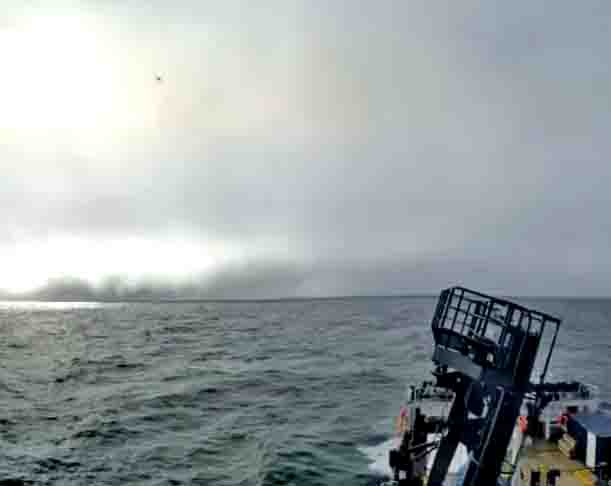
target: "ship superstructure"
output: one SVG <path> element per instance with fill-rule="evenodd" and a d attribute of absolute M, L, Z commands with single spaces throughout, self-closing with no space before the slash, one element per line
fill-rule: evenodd
<path fill-rule="evenodd" d="M 495 486 L 501 484 L 561 485 L 561 468 L 567 471 L 571 467 L 564 464 L 555 471 L 553 461 L 544 461 L 536 450 L 552 449 L 561 451 L 557 441 L 568 441 L 564 448 L 577 448 L 577 439 L 573 445 L 566 426 L 583 431 L 580 444 L 588 440 L 596 445 L 590 447 L 593 467 L 583 466 L 583 477 L 602 477 L 607 454 L 611 452 L 602 445 L 597 453 L 597 441 L 606 431 L 599 413 L 577 407 L 560 410 L 559 417 L 542 418 L 542 412 L 549 403 L 571 400 L 575 403 L 589 402 L 594 392 L 591 388 L 576 382 L 548 383 L 546 377 L 560 327 L 560 319 L 515 303 L 461 287 L 452 287 L 441 292 L 432 321 L 434 381 L 412 389 L 404 415 L 401 446 L 390 453 L 390 465 L 400 485 L 448 486 L 452 484 L 467 486 Z M 419 405 L 419 398 L 433 399 L 446 404 L 444 414 Z M 533 469 L 533 474 L 527 473 L 524 468 L 530 453 L 531 463 L 539 461 L 545 476 Z M 587 432 L 583 423 L 591 424 L 598 432 Z M 530 381 L 536 366 L 538 370 L 537 381 Z M 609 435 L 611 445 L 611 420 L 608 421 Z M 576 462 L 573 469 L 581 468 L 580 463 Z M 576 459 L 565 454 L 569 461 Z"/>

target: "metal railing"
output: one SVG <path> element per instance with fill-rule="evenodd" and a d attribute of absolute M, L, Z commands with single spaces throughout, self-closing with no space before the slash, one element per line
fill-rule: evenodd
<path fill-rule="evenodd" d="M 536 353 L 547 326 L 553 326 L 553 336 L 540 377 L 540 384 L 545 379 L 561 321 L 557 318 L 545 313 L 537 311 L 507 300 L 491 296 L 458 286 L 442 290 L 432 322 L 432 326 L 437 345 L 456 350 L 464 354 L 474 352 L 478 354 L 478 359 L 490 367 L 508 370 L 512 365 L 514 374 L 520 372 L 517 368 L 522 352 Z"/>

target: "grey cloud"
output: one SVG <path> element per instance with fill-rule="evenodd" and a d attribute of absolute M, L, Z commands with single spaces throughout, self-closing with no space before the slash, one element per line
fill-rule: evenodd
<path fill-rule="evenodd" d="M 611 37 L 604 24 L 611 8 L 604 2 L 492 3 L 385 2 L 375 5 L 370 2 L 277 2 L 265 9 L 248 2 L 200 2 L 171 6 L 166 2 L 85 2 L 87 12 L 102 19 L 134 60 L 143 55 L 146 66 L 159 64 L 165 78 L 159 94 L 159 117 L 155 130 L 142 134 L 128 133 L 116 155 L 86 156 L 67 149 L 47 165 L 35 157 L 0 148 L 4 160 L 0 211 L 7 235 L 60 233 L 116 236 L 136 234 L 155 239 L 169 230 L 244 246 L 249 256 L 182 290 L 183 294 L 248 297 L 433 291 L 453 279 L 512 294 L 609 294 L 611 227 L 608 222 L 611 143 L 607 133 L 611 120 L 610 69 L 606 53 Z M 154 294 L 170 291 L 161 284 Z"/>

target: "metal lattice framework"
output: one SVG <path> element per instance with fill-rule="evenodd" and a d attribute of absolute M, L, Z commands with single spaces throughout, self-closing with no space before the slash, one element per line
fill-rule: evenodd
<path fill-rule="evenodd" d="M 470 451 L 471 459 L 465 475 L 464 486 L 494 485 L 498 479 L 509 442 L 525 396 L 535 389 L 530 380 L 541 342 L 548 326 L 553 326 L 553 336 L 539 380 L 540 385 L 544 383 L 560 324 L 560 319 L 510 301 L 460 287 L 452 287 L 441 292 L 432 322 L 435 345 L 433 360 L 437 364 L 436 374 L 438 385 L 453 390 L 455 397 L 446 426 L 446 433 L 442 438 L 428 481 L 428 486 L 440 486 L 446 477 L 451 460 L 459 443 L 463 443 Z"/>
<path fill-rule="evenodd" d="M 549 325 L 553 327 L 553 338 L 545 359 L 545 363 L 538 382 L 543 383 L 545 379 L 561 321 L 553 316 L 531 309 L 507 300 L 494 297 L 462 287 L 454 287 L 441 291 L 432 324 L 436 347 L 449 350 L 467 357 L 473 362 L 483 367 L 515 375 L 522 371 L 517 368 L 523 361 L 523 353 L 537 353 L 541 339 Z"/>

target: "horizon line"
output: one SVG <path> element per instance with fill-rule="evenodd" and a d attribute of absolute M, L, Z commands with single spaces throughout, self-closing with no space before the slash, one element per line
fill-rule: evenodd
<path fill-rule="evenodd" d="M 261 298 L 106 298 L 86 299 L 67 296 L 63 298 L 40 298 L 21 296 L 0 296 L 0 302 L 22 302 L 45 303 L 149 303 L 155 304 L 174 303 L 178 304 L 199 303 L 250 303 L 310 301 L 351 300 L 364 299 L 387 299 L 410 298 L 438 298 L 440 293 L 411 293 L 409 294 L 355 294 L 320 296 L 267 297 Z M 498 297 L 508 299 L 545 300 L 611 300 L 611 296 L 566 296 L 558 295 L 538 296 L 498 295 Z"/>

